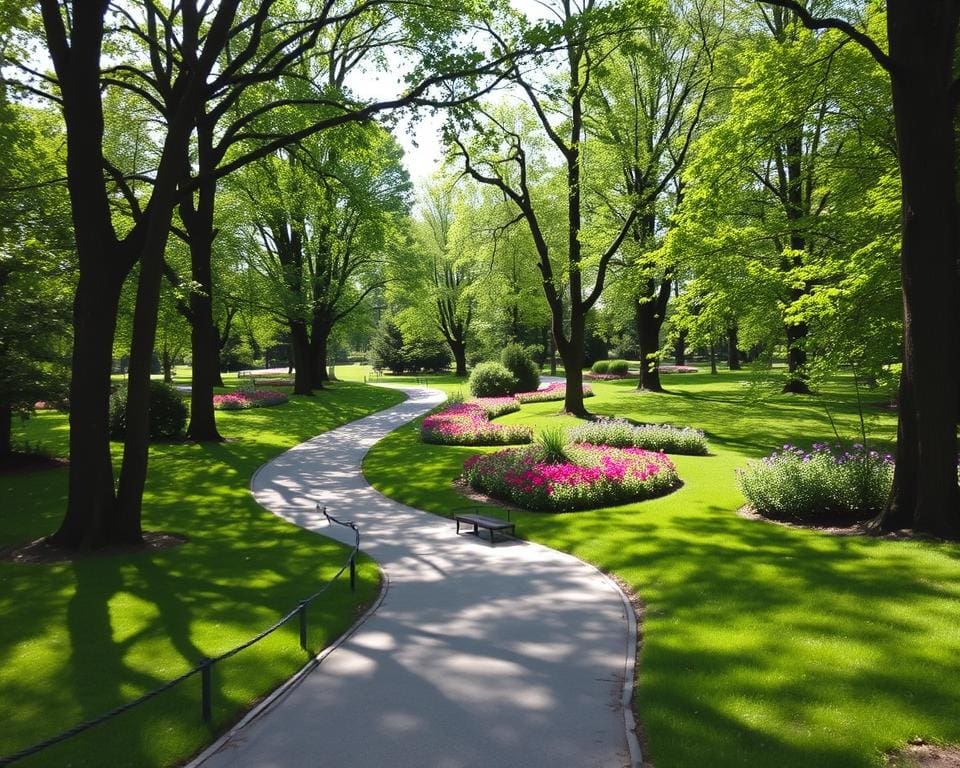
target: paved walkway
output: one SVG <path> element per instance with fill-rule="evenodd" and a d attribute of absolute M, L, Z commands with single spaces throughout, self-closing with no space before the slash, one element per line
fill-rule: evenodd
<path fill-rule="evenodd" d="M 632 637 L 622 596 L 605 576 L 574 558 L 534 544 L 507 541 L 494 547 L 471 536 L 456 536 L 453 522 L 402 505 L 379 494 L 365 482 L 359 469 L 364 453 L 384 435 L 443 401 L 437 390 L 405 388 L 408 401 L 302 443 L 261 468 L 251 482 L 256 498 L 264 506 L 293 523 L 347 541 L 348 535 L 325 524 L 315 511 L 315 503 L 326 505 L 337 518 L 357 521 L 362 534 L 361 547 L 381 564 L 388 583 L 382 604 L 341 646 L 196 760 L 195 767 L 447 768 L 613 768 L 630 764 L 622 701 L 625 674 L 632 674 Z"/>

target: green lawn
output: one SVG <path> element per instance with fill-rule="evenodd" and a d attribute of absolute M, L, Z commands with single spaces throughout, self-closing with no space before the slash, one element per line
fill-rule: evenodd
<path fill-rule="evenodd" d="M 219 445 L 161 444 L 152 448 L 143 527 L 188 535 L 189 543 L 161 553 L 84 559 L 53 565 L 0 565 L 0 755 L 8 754 L 127 701 L 194 666 L 203 656 L 219 654 L 256 634 L 325 582 L 344 562 L 348 549 L 288 524 L 258 507 L 248 492 L 251 474 L 265 461 L 306 438 L 403 400 L 398 393 L 345 383 L 312 398 L 296 397 L 281 407 L 218 413 L 218 424 L 229 442 Z M 214 724 L 207 728 L 200 719 L 199 678 L 194 678 L 136 710 L 22 763 L 26 766 L 156 766 L 173 764 L 192 754 L 249 705 L 284 680 L 305 662 L 294 623 L 214 669 Z M 0 547 L 36 538 L 55 529 L 63 512 L 67 473 L 61 469 L 21 475 L 0 475 Z M 320 648 L 338 636 L 378 592 L 379 571 L 371 560 L 363 559 L 360 566 L 357 593 L 351 594 L 345 579 L 309 609 L 311 647 Z M 15 438 L 41 444 L 58 456 L 66 452 L 67 422 L 63 414 L 43 413 L 17 428 Z"/>
<path fill-rule="evenodd" d="M 960 742 L 957 684 L 960 674 L 960 550 L 956 545 L 838 537 L 739 518 L 734 511 L 744 503 L 733 478 L 735 469 L 789 441 L 806 443 L 834 437 L 822 402 L 826 401 L 842 435 L 853 438 L 859 432 L 855 394 L 846 380 L 823 389 L 821 398 L 783 396 L 750 373 L 664 375 L 668 395 L 635 393 L 635 382 L 596 383 L 588 407 L 596 413 L 700 427 L 708 433 L 713 456 L 674 457 L 685 486 L 665 498 L 598 511 L 567 514 L 512 513 L 520 535 L 590 561 L 630 585 L 645 604 L 636 704 L 649 759 L 659 768 L 746 766 L 848 768 L 882 765 L 883 752 L 917 736 L 936 742 Z M 372 450 L 365 463 L 366 476 L 386 495 L 442 515 L 470 504 L 451 485 L 467 455 L 486 450 L 420 444 L 413 425 L 392 434 Z M 575 421 L 557 414 L 559 403 L 529 405 L 502 420 L 542 426 Z M 890 441 L 895 433 L 895 418 L 876 401 L 867 403 L 868 427 L 875 439 Z M 450 392 L 463 384 L 448 376 L 437 381 Z"/>

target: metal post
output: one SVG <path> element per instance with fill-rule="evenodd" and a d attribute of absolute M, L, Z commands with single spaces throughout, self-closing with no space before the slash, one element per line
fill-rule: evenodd
<path fill-rule="evenodd" d="M 307 649 L 307 615 L 306 611 L 307 603 L 304 601 L 300 601 L 298 609 L 299 620 L 300 642 L 301 648 L 306 651 Z"/>
<path fill-rule="evenodd" d="M 351 591 L 355 591 L 356 587 L 356 561 L 355 554 L 352 554 L 350 560 L 350 585 Z"/>
<path fill-rule="evenodd" d="M 212 718 L 212 671 L 213 661 L 207 657 L 201 664 L 202 698 L 202 717 L 205 722 L 209 722 Z"/>

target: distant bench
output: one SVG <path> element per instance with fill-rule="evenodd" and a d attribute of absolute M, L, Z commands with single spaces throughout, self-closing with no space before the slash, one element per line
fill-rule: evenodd
<path fill-rule="evenodd" d="M 515 524 L 511 521 L 474 514 L 455 514 L 454 519 L 457 524 L 457 533 L 459 536 L 461 524 L 472 525 L 472 531 L 466 532 L 479 537 L 479 528 L 488 529 L 491 545 L 496 541 L 494 535 L 496 531 L 508 532 L 512 536 L 515 532 Z"/>

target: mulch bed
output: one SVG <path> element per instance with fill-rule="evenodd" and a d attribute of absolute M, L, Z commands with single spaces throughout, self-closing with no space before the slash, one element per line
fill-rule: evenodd
<path fill-rule="evenodd" d="M 173 533 L 144 531 L 143 535 L 144 543 L 138 546 L 114 546 L 97 549 L 74 552 L 51 546 L 46 537 L 27 543 L 4 548 L 0 548 L 0 561 L 21 564 L 44 564 L 66 562 L 82 559 L 128 554 L 152 553 L 172 548 L 187 543 L 188 537 Z"/>
<path fill-rule="evenodd" d="M 12 453 L 0 462 L 0 475 L 6 475 L 23 474 L 38 471 L 66 467 L 69 463 L 66 459 L 44 456 L 28 453 Z"/>
<path fill-rule="evenodd" d="M 832 535 L 845 536 L 865 536 L 889 539 L 909 539 L 915 537 L 911 529 L 905 529 L 881 534 L 874 531 L 869 525 L 872 518 L 866 519 L 851 515 L 845 516 L 827 515 L 817 518 L 802 519 L 794 517 L 782 518 L 759 513 L 747 504 L 737 510 L 737 514 L 744 519 L 762 521 L 790 528 L 812 530 Z"/>

